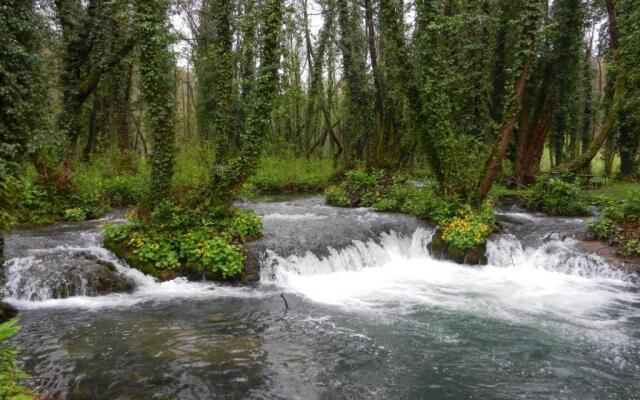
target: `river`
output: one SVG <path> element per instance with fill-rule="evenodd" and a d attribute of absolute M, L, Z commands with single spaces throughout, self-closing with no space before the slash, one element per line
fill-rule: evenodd
<path fill-rule="evenodd" d="M 378 213 L 367 209 L 338 209 L 324 205 L 318 197 L 286 201 L 242 203 L 264 217 L 265 238 L 259 243 L 262 265 L 260 284 L 238 287 L 179 280 L 159 283 L 127 267 L 101 246 L 103 223 L 118 221 L 117 214 L 105 220 L 18 231 L 7 237 L 7 301 L 21 309 L 21 330 L 12 341 L 22 349 L 20 358 L 40 393 L 54 399 L 431 399 L 640 399 L 640 293 L 637 278 L 612 268 L 598 257 L 580 253 L 573 237 L 584 229 L 585 220 L 553 218 L 505 209 L 498 213 L 506 232 L 492 237 L 488 245 L 489 266 L 461 266 L 431 258 L 426 248 L 434 228 L 404 215 Z M 78 252 L 113 264 L 138 287 L 131 293 L 53 299 L 44 284 L 35 284 L 31 274 L 50 275 L 53 264 L 76 262 Z"/>

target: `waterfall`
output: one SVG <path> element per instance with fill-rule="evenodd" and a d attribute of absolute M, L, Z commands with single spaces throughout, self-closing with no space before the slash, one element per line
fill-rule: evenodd
<path fill-rule="evenodd" d="M 612 268 L 597 256 L 583 254 L 575 249 L 573 240 L 551 239 L 537 247 L 524 247 L 515 236 L 507 234 L 495 235 L 488 243 L 489 266 L 465 266 L 431 258 L 425 249 L 434 231 L 420 228 L 412 235 L 385 234 L 378 240 L 358 242 L 339 250 L 332 249 L 328 256 L 320 258 L 313 255 L 281 257 L 271 252 L 267 254 L 262 271 L 262 280 L 320 303 L 349 308 L 374 310 L 397 313 L 412 312 L 425 307 L 460 311 L 496 318 L 523 321 L 534 317 L 567 320 L 579 325 L 599 323 L 605 309 L 614 320 L 625 317 L 616 314 L 616 310 L 626 310 L 626 304 L 640 304 L 640 298 L 633 288 L 633 281 L 627 274 Z"/>

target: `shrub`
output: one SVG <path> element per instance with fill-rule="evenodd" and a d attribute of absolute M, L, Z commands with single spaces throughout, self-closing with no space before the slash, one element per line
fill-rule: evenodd
<path fill-rule="evenodd" d="M 587 204 L 582 195 L 578 186 L 555 178 L 545 180 L 541 179 L 532 188 L 527 197 L 527 203 L 529 207 L 535 210 L 542 211 L 550 215 L 559 216 L 569 216 L 584 215 L 588 214 Z"/>
<path fill-rule="evenodd" d="M 103 186 L 103 191 L 109 205 L 115 207 L 119 207 L 133 205 L 137 204 L 142 195 L 142 190 L 145 186 L 145 183 L 140 176 L 128 175 L 121 175 L 105 180 Z"/>
<path fill-rule="evenodd" d="M 457 249 L 464 250 L 472 249 L 486 242 L 487 237 L 491 230 L 490 226 L 478 218 L 471 214 L 461 217 L 457 217 L 447 222 L 443 223 L 442 228 L 442 238 Z"/>
<path fill-rule="evenodd" d="M 340 185 L 329 187 L 325 192 L 325 196 L 328 203 L 335 206 L 347 207 L 350 206 L 355 207 L 359 206 L 364 207 L 372 207 L 384 197 L 384 193 L 389 185 L 393 183 L 391 179 L 386 179 L 384 171 L 376 171 L 368 172 L 363 169 L 359 169 L 345 173 L 345 179 Z"/>
<path fill-rule="evenodd" d="M 588 223 L 589 229 L 593 232 L 597 239 L 608 241 L 609 244 L 616 247 L 619 255 L 626 256 L 640 256 L 640 241 L 638 238 L 638 232 L 640 232 L 640 190 L 636 189 L 629 192 L 622 203 L 618 201 L 610 200 L 605 197 L 601 197 L 597 198 L 597 202 L 603 209 L 601 217 Z"/>
<path fill-rule="evenodd" d="M 123 249 L 135 258 L 133 265 L 149 265 L 160 271 L 172 271 L 188 273 L 205 271 L 217 274 L 226 279 L 239 275 L 243 271 L 245 255 L 241 245 L 246 241 L 258 238 L 262 231 L 262 222 L 260 217 L 250 211 L 243 211 L 222 207 L 208 207 L 204 204 L 197 207 L 182 206 L 171 202 L 163 202 L 152 214 L 151 223 L 147 226 L 133 220 L 125 224 L 107 226 L 105 233 L 106 245 L 117 253 Z"/>
<path fill-rule="evenodd" d="M 620 233 L 621 228 L 618 227 L 616 223 L 612 220 L 608 218 L 603 217 L 589 222 L 587 224 L 589 229 L 595 234 L 596 238 L 603 240 L 607 240 L 608 239 L 617 233 Z"/>
<path fill-rule="evenodd" d="M 351 206 L 351 201 L 349 197 L 345 188 L 341 186 L 330 186 L 325 192 L 325 197 L 328 204 L 339 207 L 347 207 Z"/>
<path fill-rule="evenodd" d="M 443 240 L 459 250 L 465 250 L 474 248 L 485 243 L 494 223 L 493 203 L 488 202 L 479 210 L 473 210 L 468 206 L 464 206 L 457 202 L 444 199 L 431 187 L 427 186 L 419 187 L 406 183 L 407 179 L 401 175 L 394 175 L 391 179 L 382 171 L 367 172 L 363 170 L 356 170 L 346 174 L 345 181 L 338 186 L 331 186 L 325 193 L 326 199 L 329 204 L 336 206 L 372 206 L 379 211 L 399 211 L 425 220 L 429 220 L 439 225 L 443 232 Z"/>
<path fill-rule="evenodd" d="M 627 256 L 640 256 L 640 239 L 634 238 L 636 239 L 631 239 L 627 241 L 622 251 L 621 252 L 622 255 Z"/>
<path fill-rule="evenodd" d="M 39 224 L 45 224 L 53 222 L 56 212 L 57 204 L 51 201 L 52 196 L 49 195 L 48 190 L 37 183 L 37 174 L 35 170 L 28 168 L 27 171 L 17 183 L 18 209 L 18 221 Z"/>
<path fill-rule="evenodd" d="M 310 159 L 293 157 L 283 158 L 264 156 L 260 162 L 260 167 L 254 176 L 250 177 L 247 183 L 243 189 L 243 194 L 249 196 L 263 194 L 296 193 L 313 192 L 317 193 L 327 187 L 333 174 L 332 164 L 330 160 L 313 158 Z"/>
<path fill-rule="evenodd" d="M 627 195 L 624 200 L 624 213 L 625 217 L 634 220 L 640 220 L 640 187 L 630 191 Z"/>
<path fill-rule="evenodd" d="M 85 212 L 82 208 L 76 207 L 74 208 L 66 209 L 64 213 L 64 216 L 65 220 L 70 221 L 83 221 L 87 219 L 87 216 Z"/>
<path fill-rule="evenodd" d="M 26 376 L 17 368 L 16 359 L 17 352 L 14 348 L 3 346 L 0 349 L 0 399 L 22 400 L 35 399 L 34 394 L 29 391 L 18 382 Z M 16 333 L 20 328 L 16 325 L 18 320 L 14 319 L 0 324 L 0 345 Z"/>

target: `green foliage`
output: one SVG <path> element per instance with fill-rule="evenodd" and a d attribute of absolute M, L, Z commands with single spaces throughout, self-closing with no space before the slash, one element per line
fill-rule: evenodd
<path fill-rule="evenodd" d="M 105 180 L 103 188 L 107 203 L 113 207 L 122 207 L 136 204 L 141 200 L 143 191 L 142 191 L 145 186 L 144 178 L 139 175 L 121 175 Z"/>
<path fill-rule="evenodd" d="M 339 207 L 347 207 L 351 206 L 351 200 L 345 188 L 341 185 L 337 186 L 329 186 L 325 192 L 325 198 L 328 204 Z"/>
<path fill-rule="evenodd" d="M 606 241 L 617 248 L 618 253 L 623 256 L 640 256 L 640 240 L 637 238 L 640 233 L 640 190 L 636 188 L 629 192 L 623 201 L 612 200 L 603 196 L 597 198 L 597 202 L 602 209 L 602 213 L 599 218 L 588 222 L 589 229 L 593 232 L 597 239 Z"/>
<path fill-rule="evenodd" d="M 41 134 L 49 129 L 46 116 L 48 105 L 46 98 L 47 87 L 43 72 L 43 59 L 40 53 L 40 35 L 44 27 L 42 19 L 34 9 L 33 2 L 21 0 L 6 0 L 0 7 L 0 233 L 9 230 L 15 221 L 18 207 L 15 201 L 19 188 L 17 179 L 21 171 L 21 162 L 33 137 Z"/>
<path fill-rule="evenodd" d="M 64 219 L 68 221 L 82 221 L 86 220 L 87 216 L 85 212 L 82 208 L 77 207 L 75 208 L 66 209 L 64 213 Z"/>
<path fill-rule="evenodd" d="M 479 212 L 474 212 L 468 208 L 460 211 L 457 217 L 441 222 L 442 236 L 443 240 L 459 250 L 471 250 L 482 244 L 486 243 L 487 238 L 492 229 L 491 227 L 494 220 L 493 215 L 493 208 L 490 204 L 486 204 Z"/>
<path fill-rule="evenodd" d="M 108 226 L 105 232 L 106 244 L 115 250 L 123 248 L 137 258 L 134 266 L 140 263 L 153 266 L 154 269 L 164 271 L 169 270 L 181 273 L 189 273 L 206 271 L 220 276 L 225 279 L 232 278 L 238 275 L 243 271 L 245 255 L 242 246 L 245 241 L 256 239 L 261 235 L 262 229 L 261 218 L 250 211 L 242 211 L 220 207 L 209 207 L 205 205 L 193 207 L 188 207 L 165 201 L 160 204 L 152 214 L 152 223 L 146 225 L 132 220 L 126 224 Z"/>
<path fill-rule="evenodd" d="M 78 163 L 72 171 L 70 182 L 63 192 L 57 189 L 54 182 L 49 182 L 43 179 L 32 167 L 28 167 L 17 182 L 16 195 L 18 206 L 17 220 L 22 223 L 45 224 L 61 219 L 70 220 L 78 220 L 79 216 L 67 216 L 67 209 L 82 209 L 86 217 L 81 219 L 98 218 L 112 208 L 131 206 L 136 205 L 142 197 L 143 190 L 147 187 L 148 175 L 145 165 L 141 159 L 133 157 L 129 162 L 134 164 L 133 168 L 125 166 L 124 160 L 127 155 L 112 151 L 108 151 L 103 154 L 96 154 L 89 163 Z"/>
<path fill-rule="evenodd" d="M 589 221 L 587 225 L 591 231 L 595 234 L 598 239 L 602 240 L 606 240 L 619 234 L 622 233 L 622 229 L 616 224 L 616 222 L 608 218 L 602 218 L 591 221 Z"/>
<path fill-rule="evenodd" d="M 17 324 L 17 319 L 14 319 L 0 324 L 0 400 L 33 400 L 36 396 L 20 384 L 19 381 L 27 377 L 19 369 L 16 363 L 16 359 L 17 351 L 13 348 L 7 347 L 3 343 L 17 332 L 20 328 Z"/>
<path fill-rule="evenodd" d="M 243 189 L 243 194 L 255 195 L 264 194 L 305 193 L 312 193 L 319 192 L 326 188 L 333 174 L 333 169 L 330 161 L 326 160 L 313 158 L 308 160 L 304 158 L 294 158 L 286 157 L 282 158 L 270 156 L 266 156 L 261 159 L 259 167 L 254 175 L 248 179 L 247 183 Z"/>
<path fill-rule="evenodd" d="M 578 186 L 555 178 L 549 179 L 540 179 L 531 189 L 527 196 L 527 206 L 535 210 L 542 211 L 550 215 L 559 216 L 575 216 L 588 214 L 588 209 L 587 204 Z"/>
<path fill-rule="evenodd" d="M 344 181 L 338 186 L 333 186 L 327 189 L 325 193 L 327 202 L 332 205 L 345 207 L 346 206 L 356 206 L 369 207 L 373 206 L 381 197 L 380 192 L 383 190 L 385 175 L 384 171 L 380 170 L 369 172 L 363 169 L 357 169 L 346 173 Z"/>
<path fill-rule="evenodd" d="M 284 8 L 282 0 L 267 0 L 262 3 L 261 16 L 262 20 L 260 25 L 262 37 L 262 43 L 260 57 L 260 66 L 254 86 L 251 91 L 252 98 L 248 101 L 248 114 L 240 140 L 240 147 L 238 151 L 238 156 L 228 161 L 219 159 L 212 169 L 209 189 L 211 200 L 221 204 L 230 205 L 246 181 L 256 170 L 263 147 L 263 143 L 269 129 L 270 119 L 275 97 L 278 91 L 280 61 L 281 29 L 283 20 Z"/>
<path fill-rule="evenodd" d="M 15 195 L 18 191 L 19 184 L 16 178 L 7 174 L 6 176 L 0 179 L 0 233 L 7 231 L 16 223 L 16 211 L 18 207 Z"/>
<path fill-rule="evenodd" d="M 624 215 L 626 219 L 633 220 L 640 220 L 640 188 L 637 187 L 629 192 L 624 200 Z"/>
<path fill-rule="evenodd" d="M 167 198 L 170 190 L 174 168 L 175 154 L 175 124 L 174 115 L 175 97 L 174 58 L 170 48 L 172 38 L 167 29 L 167 17 L 169 2 L 165 0 L 135 0 L 135 33 L 138 45 L 140 74 L 140 83 L 142 96 L 147 105 L 147 121 L 152 134 L 153 150 L 150 157 L 151 170 L 149 200 L 150 205 L 156 205 L 162 200 Z"/>
<path fill-rule="evenodd" d="M 383 171 L 367 172 L 363 170 L 358 170 L 347 173 L 342 184 L 328 188 L 325 194 L 327 202 L 332 205 L 345 207 L 364 206 L 372 206 L 379 211 L 396 211 L 412 215 L 418 218 L 431 221 L 438 225 L 443 230 L 443 240 L 458 250 L 466 250 L 475 248 L 485 243 L 491 231 L 495 221 L 493 204 L 488 200 L 480 209 L 472 209 L 469 205 L 447 200 L 440 196 L 435 188 L 428 186 L 416 186 L 405 182 L 406 178 L 398 174 L 390 177 Z"/>

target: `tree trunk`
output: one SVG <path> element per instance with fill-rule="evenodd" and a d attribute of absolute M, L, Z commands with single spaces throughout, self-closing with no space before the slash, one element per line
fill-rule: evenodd
<path fill-rule="evenodd" d="M 579 171 L 589 166 L 592 160 L 598 153 L 612 131 L 618 115 L 620 99 L 624 89 L 624 71 L 618 71 L 615 86 L 613 97 L 601 129 L 599 133 L 593 140 L 587 150 L 576 159 L 557 166 L 556 170 L 563 171 L 561 170 Z M 609 25 L 610 47 L 614 62 L 619 64 L 619 34 L 617 21 L 615 0 L 606 0 L 606 5 L 608 16 Z"/>
<path fill-rule="evenodd" d="M 484 200 L 488 194 L 498 174 L 508 147 L 513 135 L 513 131 L 517 121 L 519 109 L 524 97 L 527 82 L 530 72 L 533 59 L 533 55 L 529 55 L 526 60 L 523 69 L 514 86 L 514 91 L 516 98 L 513 111 L 507 120 L 504 121 L 500 130 L 495 144 L 486 164 L 483 176 L 479 183 L 477 197 L 475 201 L 475 205 L 479 206 Z"/>
<path fill-rule="evenodd" d="M 94 151 L 95 144 L 98 127 L 97 126 L 97 115 L 100 110 L 100 100 L 98 95 L 94 94 L 91 110 L 89 116 L 89 121 L 87 141 L 83 150 L 83 161 L 88 162 L 90 158 L 90 154 Z"/>

